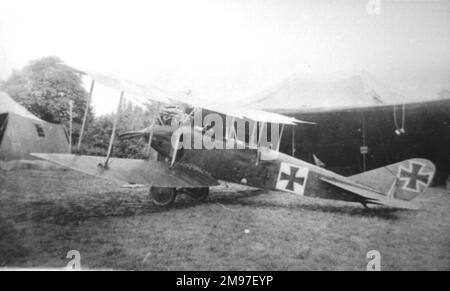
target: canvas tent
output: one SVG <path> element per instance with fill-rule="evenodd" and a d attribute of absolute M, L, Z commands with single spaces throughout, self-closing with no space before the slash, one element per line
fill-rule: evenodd
<path fill-rule="evenodd" d="M 284 81 L 248 99 L 249 101 L 246 105 L 252 108 L 262 109 L 280 112 L 316 112 L 349 108 L 357 108 L 379 106 L 391 104 L 400 104 L 411 101 L 402 96 L 380 82 L 367 72 L 362 72 L 358 74 L 350 75 L 332 73 L 312 74 L 305 75 L 295 74 Z"/>
<path fill-rule="evenodd" d="M 17 103 L 6 93 L 0 91 L 0 162 L 5 168 L 5 164 L 12 164 L 17 165 L 25 162 L 36 159 L 28 154 L 32 152 L 43 153 L 68 153 L 69 149 L 68 139 L 65 131 L 62 125 L 49 123 L 42 120 L 32 114 L 23 107 Z"/>

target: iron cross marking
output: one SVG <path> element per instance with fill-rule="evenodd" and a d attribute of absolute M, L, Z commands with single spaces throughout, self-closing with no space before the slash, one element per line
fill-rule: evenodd
<path fill-rule="evenodd" d="M 288 183 L 286 187 L 287 190 L 294 191 L 294 183 L 300 184 L 302 187 L 306 179 L 303 177 L 296 177 L 297 171 L 298 173 L 299 168 L 293 167 L 291 165 L 290 170 L 290 174 L 287 174 L 283 172 L 281 173 L 280 180 L 288 180 Z"/>
<path fill-rule="evenodd" d="M 410 190 L 417 191 L 419 191 L 418 184 L 421 183 L 427 185 L 431 177 L 431 173 L 421 173 L 421 172 L 424 167 L 424 165 L 415 163 L 411 163 L 411 167 L 407 170 L 403 168 L 401 168 L 399 175 L 399 179 L 403 179 L 407 181 L 405 184 L 405 187 Z"/>

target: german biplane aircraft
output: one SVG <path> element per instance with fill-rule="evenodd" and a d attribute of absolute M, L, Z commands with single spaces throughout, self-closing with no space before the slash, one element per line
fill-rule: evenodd
<path fill-rule="evenodd" d="M 83 70 L 78 72 L 89 76 L 93 79 L 89 99 L 90 100 L 95 82 L 121 91 L 121 100 L 125 93 L 150 99 L 156 103 L 156 114 L 151 126 L 143 130 L 123 133 L 119 138 L 145 138 L 150 146 L 165 160 L 126 159 L 110 157 L 115 134 L 117 118 L 114 124 L 107 156 L 103 157 L 74 154 L 54 154 L 32 153 L 33 156 L 50 161 L 65 167 L 99 177 L 113 180 L 124 183 L 134 183 L 148 185 L 155 204 L 165 206 L 171 205 L 180 193 L 186 194 L 200 201 L 205 200 L 209 193 L 209 188 L 218 185 L 220 180 L 269 190 L 286 192 L 296 195 L 361 203 L 365 208 L 369 204 L 383 205 L 388 207 L 404 209 L 419 209 L 410 201 L 427 189 L 436 171 L 433 163 L 424 159 L 411 159 L 348 177 L 343 176 L 323 168 L 279 152 L 279 143 L 273 147 L 267 147 L 258 142 L 252 145 L 227 134 L 222 138 L 214 138 L 214 147 L 187 148 L 179 145 L 186 140 L 200 140 L 209 132 L 207 127 L 186 126 L 189 115 L 178 126 L 157 124 L 160 104 L 186 103 L 185 98 L 175 95 L 169 95 L 158 89 Z M 282 125 L 281 136 L 285 125 L 294 126 L 299 123 L 309 123 L 282 115 L 259 110 L 238 108 L 222 107 L 196 100 L 189 100 L 190 105 L 234 117 L 232 121 L 237 118 L 260 122 L 259 133 L 267 123 Z M 223 149 L 223 143 L 241 144 L 239 149 Z M 78 145 L 79 149 L 86 120 L 85 116 Z M 258 125 L 252 132 L 252 136 L 258 136 Z"/>

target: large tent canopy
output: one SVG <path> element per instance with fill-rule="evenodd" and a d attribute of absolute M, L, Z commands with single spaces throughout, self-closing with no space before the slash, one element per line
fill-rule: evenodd
<path fill-rule="evenodd" d="M 346 75 L 334 73 L 301 75 L 296 73 L 286 80 L 250 98 L 246 105 L 253 108 L 263 109 L 284 112 L 303 112 L 337 110 L 339 109 L 378 106 L 385 105 L 408 103 L 406 98 L 380 82 L 367 72 L 351 75 Z"/>

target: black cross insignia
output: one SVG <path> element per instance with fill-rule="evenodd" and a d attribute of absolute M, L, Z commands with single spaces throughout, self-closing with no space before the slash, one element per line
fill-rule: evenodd
<path fill-rule="evenodd" d="M 296 177 L 296 175 L 299 169 L 291 166 L 290 169 L 290 173 L 289 175 L 283 172 L 281 172 L 280 180 L 287 180 L 289 181 L 286 187 L 287 190 L 294 191 L 294 183 L 300 184 L 302 187 L 306 179 L 303 177 Z"/>
<path fill-rule="evenodd" d="M 418 186 L 419 183 L 423 183 L 423 184 L 427 185 L 431 177 L 430 173 L 423 174 L 421 172 L 424 165 L 416 163 L 411 163 L 411 169 L 406 170 L 403 168 L 401 168 L 398 179 L 407 179 L 407 181 L 404 185 L 407 189 L 415 191 L 419 191 Z"/>

